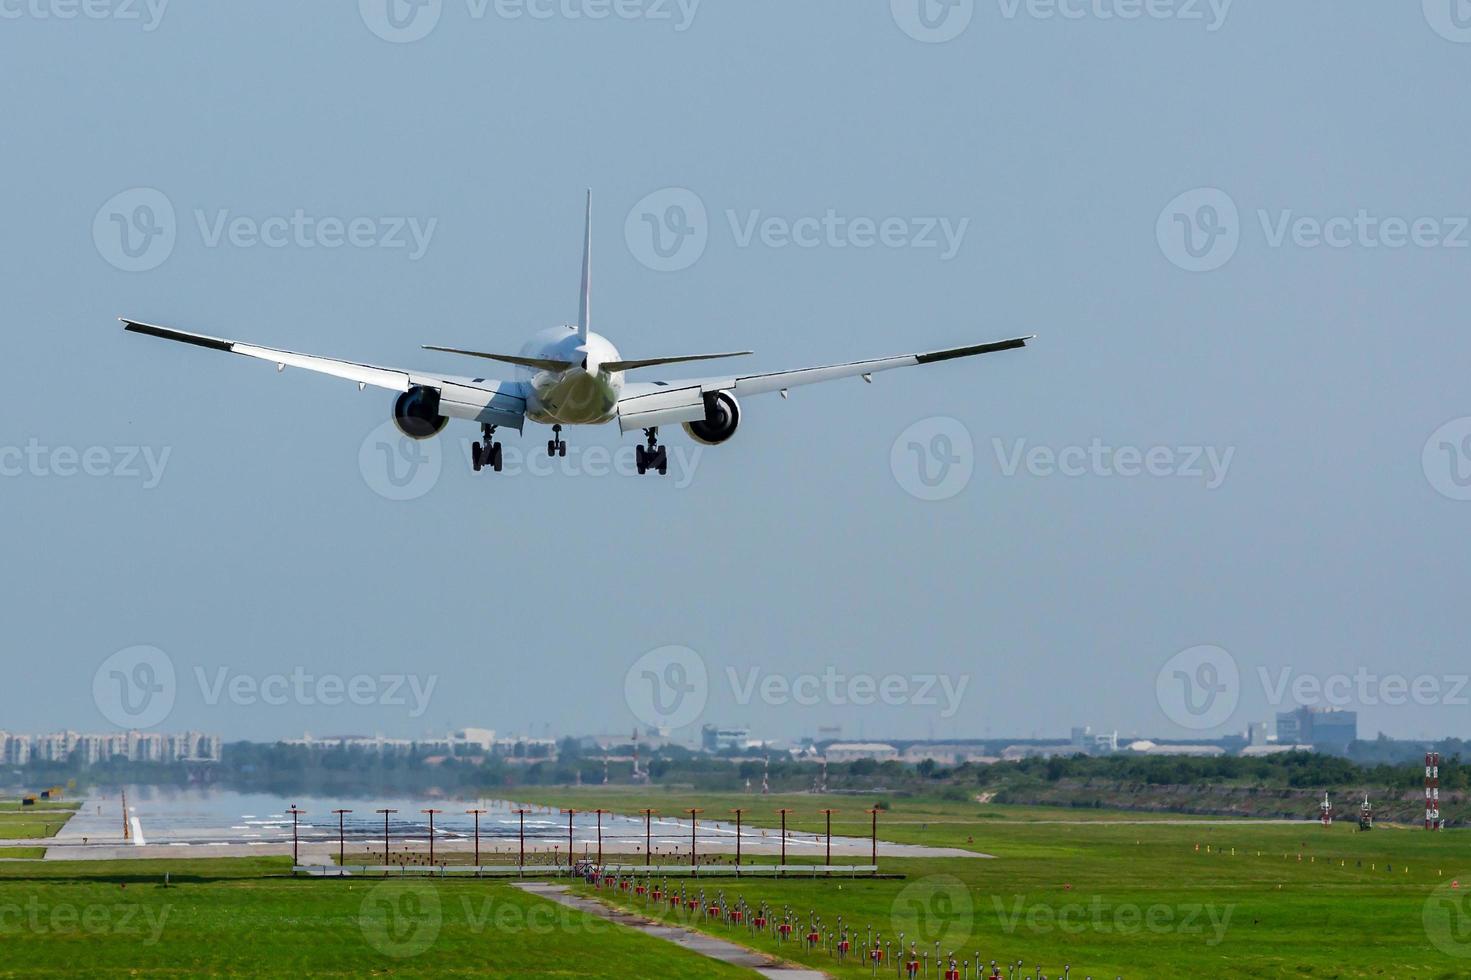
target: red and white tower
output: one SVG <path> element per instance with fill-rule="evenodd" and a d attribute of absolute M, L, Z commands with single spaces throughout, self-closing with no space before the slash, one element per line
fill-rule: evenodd
<path fill-rule="evenodd" d="M 1320 807 L 1320 820 L 1324 827 L 1332 826 L 1333 818 L 1333 806 L 1330 799 L 1329 793 L 1325 791 Z"/>
<path fill-rule="evenodd" d="M 1432 752 L 1426 754 L 1425 771 L 1425 830 L 1441 830 L 1441 823 L 1439 804 L 1439 752 Z"/>

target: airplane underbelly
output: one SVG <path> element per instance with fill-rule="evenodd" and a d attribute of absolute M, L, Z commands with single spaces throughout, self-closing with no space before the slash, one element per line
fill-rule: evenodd
<path fill-rule="evenodd" d="M 532 380 L 532 396 L 528 403 L 527 415 L 535 421 L 547 424 L 597 424 L 609 421 L 615 416 L 618 397 L 617 388 L 604 376 L 590 374 L 580 371 L 571 371 L 558 374 L 544 373 Z"/>

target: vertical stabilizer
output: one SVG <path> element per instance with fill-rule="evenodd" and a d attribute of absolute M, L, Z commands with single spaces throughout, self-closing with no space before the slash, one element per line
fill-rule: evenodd
<path fill-rule="evenodd" d="M 587 194 L 584 247 L 582 267 L 581 292 L 578 326 L 579 340 L 586 341 L 590 330 L 590 298 L 591 276 L 592 226 L 591 205 L 591 190 Z"/>

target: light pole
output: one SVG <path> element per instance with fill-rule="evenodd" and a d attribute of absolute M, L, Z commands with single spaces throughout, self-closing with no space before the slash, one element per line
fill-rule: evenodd
<path fill-rule="evenodd" d="M 651 850 L 650 846 L 651 838 L 651 815 L 658 811 L 646 808 L 639 811 L 645 816 L 646 829 L 645 840 L 645 863 L 646 867 L 650 865 L 651 861 Z"/>
<path fill-rule="evenodd" d="M 736 845 L 735 864 L 738 869 L 741 864 L 741 837 L 742 815 L 745 808 L 736 808 L 731 811 L 736 815 Z"/>
<path fill-rule="evenodd" d="M 299 865 L 298 830 L 298 819 L 299 815 L 305 812 L 294 805 L 286 811 L 292 815 L 293 825 L 293 866 Z M 293 874 L 296 872 L 293 867 Z"/>
<path fill-rule="evenodd" d="M 697 817 L 699 813 L 703 812 L 703 808 L 684 808 L 691 818 L 691 862 L 692 868 L 698 867 L 697 854 L 696 834 L 697 828 Z"/>
<path fill-rule="evenodd" d="M 434 845 L 435 841 L 434 832 L 434 815 L 444 812 L 441 809 L 423 809 L 421 812 L 427 814 L 429 818 L 429 863 L 431 867 L 434 865 Z"/>
<path fill-rule="evenodd" d="M 780 862 L 783 867 L 786 865 L 786 847 L 787 839 L 786 824 L 787 814 L 793 811 L 787 808 L 782 808 L 778 810 L 781 821 L 781 855 Z M 784 870 L 780 873 L 784 874 Z"/>
<path fill-rule="evenodd" d="M 880 810 L 876 807 L 866 811 L 871 815 L 871 864 L 877 867 L 876 842 L 877 816 Z"/>
<path fill-rule="evenodd" d="M 525 837 L 524 828 L 525 816 L 530 810 L 523 808 L 513 811 L 519 818 L 519 847 L 518 870 L 518 877 L 524 874 L 525 860 Z"/>
<path fill-rule="evenodd" d="M 574 849 L 573 828 L 574 816 L 579 811 L 570 808 L 562 811 L 568 815 L 568 837 L 569 847 L 568 854 L 569 858 L 568 870 L 570 875 L 573 862 Z"/>
<path fill-rule="evenodd" d="M 349 809 L 337 809 L 332 812 L 339 816 L 339 868 L 345 864 L 345 856 L 344 815 L 353 812 Z"/>
<path fill-rule="evenodd" d="M 824 809 L 819 811 L 825 815 L 826 819 L 826 840 L 825 863 L 831 868 L 831 817 L 835 810 L 831 809 Z"/>
<path fill-rule="evenodd" d="M 485 809 L 472 809 L 465 812 L 474 815 L 474 862 L 477 869 L 477 876 L 480 865 L 479 836 L 479 820 L 481 815 L 487 812 Z"/>
<path fill-rule="evenodd" d="M 594 811 L 597 816 L 597 863 L 600 870 L 603 865 L 603 852 L 601 822 L 602 815 L 612 812 L 601 808 L 599 808 Z"/>
<path fill-rule="evenodd" d="M 398 812 L 396 809 L 388 808 L 384 808 L 374 811 L 383 815 L 384 819 L 384 846 L 383 859 L 386 877 L 389 861 L 389 815 Z"/>

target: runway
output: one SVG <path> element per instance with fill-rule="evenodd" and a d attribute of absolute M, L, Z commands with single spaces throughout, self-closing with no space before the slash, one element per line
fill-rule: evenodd
<path fill-rule="evenodd" d="M 385 808 L 391 852 L 428 849 L 430 807 L 434 808 L 434 844 L 437 852 L 462 853 L 475 849 L 474 816 L 466 811 L 480 808 L 480 853 L 504 858 L 519 853 L 523 820 L 527 855 L 566 855 L 569 817 L 553 808 L 522 806 L 506 800 L 447 801 L 379 800 L 344 801 L 304 797 L 290 798 L 223 791 L 164 791 L 153 787 L 128 790 L 128 838 L 124 838 L 122 804 L 118 794 L 104 793 L 89 797 L 56 838 L 15 843 L 47 847 L 46 860 L 237 857 L 292 854 L 292 806 L 298 809 L 296 832 L 301 859 L 325 863 L 335 859 L 339 844 L 337 809 L 352 810 L 342 816 L 342 837 L 349 852 L 382 849 Z M 643 816 L 605 813 L 600 819 L 603 854 L 642 855 L 647 835 Z M 655 858 L 690 854 L 690 819 L 654 815 L 649 821 L 647 839 Z M 737 848 L 734 822 L 699 820 L 695 845 L 699 855 L 733 855 Z M 969 850 L 878 841 L 877 850 L 881 857 L 988 858 Z M 783 849 L 780 830 L 741 827 L 740 850 L 743 855 L 779 855 Z M 572 845 L 578 856 L 597 853 L 598 816 L 580 811 L 572 817 Z M 827 853 L 826 839 L 820 834 L 788 832 L 785 845 L 789 859 L 820 857 Z M 868 859 L 873 848 L 869 838 L 832 837 L 833 859 Z"/>

